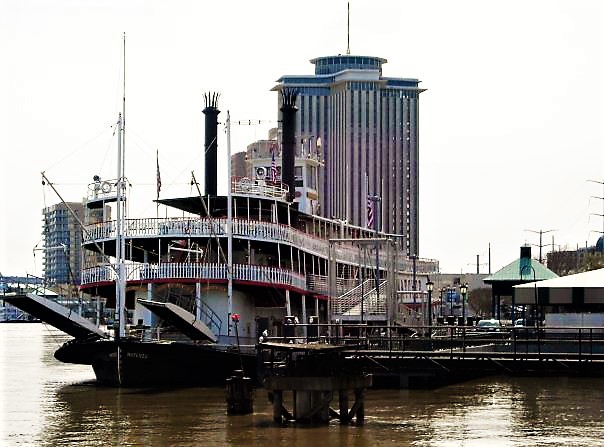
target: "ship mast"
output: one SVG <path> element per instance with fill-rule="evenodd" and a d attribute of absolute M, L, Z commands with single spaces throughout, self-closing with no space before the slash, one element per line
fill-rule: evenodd
<path fill-rule="evenodd" d="M 233 254 L 232 219 L 232 204 L 231 155 L 231 145 L 230 138 L 231 134 L 230 129 L 230 112 L 227 111 L 226 131 L 227 143 L 227 245 L 227 297 L 228 319 L 228 335 L 230 335 L 231 320 L 231 316 L 233 313 L 233 306 L 232 291 L 233 287 L 232 258 Z"/>
<path fill-rule="evenodd" d="M 116 216 L 116 261 L 117 265 L 116 272 L 117 276 L 116 281 L 116 314 L 119 324 L 116 338 L 120 338 L 125 336 L 125 314 L 124 310 L 125 302 L 125 263 L 124 259 L 125 247 L 124 229 L 125 209 L 125 201 L 122 157 L 123 159 L 122 137 L 123 127 L 122 116 L 120 112 L 117 125 L 118 127 L 118 168 L 116 192 L 117 205 Z"/>
<path fill-rule="evenodd" d="M 117 339 L 125 337 L 125 328 L 126 324 L 125 311 L 125 287 L 126 281 L 125 258 L 125 247 L 124 226 L 126 210 L 126 204 L 125 189 L 126 185 L 124 177 L 125 161 L 125 133 L 124 129 L 125 111 L 125 32 L 123 38 L 124 65 L 123 80 L 124 91 L 123 96 L 123 109 L 118 118 L 118 148 L 116 198 L 116 264 L 116 306 L 115 310 L 118 323 L 118 329 L 114 336 Z"/>

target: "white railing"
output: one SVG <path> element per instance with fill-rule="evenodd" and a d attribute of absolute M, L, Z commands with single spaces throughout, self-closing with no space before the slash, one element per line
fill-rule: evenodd
<path fill-rule="evenodd" d="M 164 236 L 184 239 L 188 237 L 226 237 L 227 219 L 189 218 L 144 218 L 140 219 L 127 219 L 125 236 L 129 238 L 140 237 L 155 237 Z M 297 247 L 311 254 L 322 257 L 327 257 L 329 253 L 329 241 L 303 232 L 285 225 L 246 219 L 233 219 L 233 236 L 239 238 L 246 238 L 271 242 L 283 243 Z M 115 221 L 109 221 L 86 226 L 82 242 L 87 243 L 94 241 L 110 240 L 115 238 Z M 332 247 L 336 261 L 359 266 L 360 260 L 358 250 L 354 247 L 335 244 Z M 437 261 L 417 259 L 415 268 L 416 274 L 428 274 L 438 272 L 438 265 Z M 405 258 L 397 260 L 398 270 L 406 272 L 413 272 L 413 261 Z M 380 265 L 386 265 L 386 251 L 382 250 L 380 254 Z"/>
<path fill-rule="evenodd" d="M 375 279 L 368 279 L 347 292 L 339 296 L 332 299 L 332 314 L 337 315 L 361 315 L 361 300 L 363 301 L 364 307 L 364 311 L 368 314 L 386 314 L 386 289 L 387 281 L 381 280 L 379 284 L 379 296 L 376 292 L 375 283 Z"/>
<path fill-rule="evenodd" d="M 127 281 L 164 280 L 172 279 L 193 280 L 227 280 L 228 269 L 226 264 L 210 263 L 163 263 L 159 264 L 126 264 Z M 278 286 L 290 286 L 306 292 L 306 280 L 304 276 L 291 271 L 275 267 L 241 264 L 233 264 L 233 280 L 240 281 L 270 284 Z M 82 285 L 104 282 L 116 281 L 115 265 L 102 265 L 82 270 Z"/>
<path fill-rule="evenodd" d="M 234 194 L 251 195 L 272 198 L 285 199 L 289 189 L 286 185 L 280 182 L 261 181 L 253 180 L 249 178 L 236 178 L 231 181 L 233 195 Z"/>

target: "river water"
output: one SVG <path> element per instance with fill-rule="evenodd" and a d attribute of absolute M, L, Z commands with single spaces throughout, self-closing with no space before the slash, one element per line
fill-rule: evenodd
<path fill-rule="evenodd" d="M 61 364 L 53 358 L 53 352 L 68 336 L 46 325 L 34 324 L 0 324 L 0 446 L 7 446 L 245 446 L 356 446 L 604 446 L 604 379 L 491 377 L 433 390 L 369 390 L 367 394 L 365 426 L 340 426 L 335 420 L 327 426 L 309 427 L 299 426 L 277 427 L 272 422 L 272 410 L 264 390 L 256 389 L 254 415 L 227 416 L 223 389 L 197 388 L 166 390 L 142 389 L 122 389 L 96 386 L 91 367 Z"/>

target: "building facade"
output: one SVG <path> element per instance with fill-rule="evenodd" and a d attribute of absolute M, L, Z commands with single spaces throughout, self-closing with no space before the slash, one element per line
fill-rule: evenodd
<path fill-rule="evenodd" d="M 68 284 L 80 284 L 82 230 L 72 215 L 71 215 L 66 203 L 59 203 L 43 209 L 44 268 L 44 275 L 47 283 L 51 285 Z M 80 219 L 84 221 L 84 207 L 82 203 L 70 202 L 69 206 Z"/>
<path fill-rule="evenodd" d="M 69 203 L 59 203 L 43 209 L 43 215 L 44 267 L 44 276 L 46 284 L 53 286 L 72 286 L 79 285 L 81 281 L 82 255 L 82 229 L 77 219 L 86 224 L 99 222 L 111 215 L 109 207 L 91 210 L 87 210 L 82 202 L 71 202 Z M 97 259 L 103 255 L 93 253 L 86 255 Z M 73 215 L 68 209 L 73 210 Z"/>
<path fill-rule="evenodd" d="M 301 156 L 315 154 L 321 157 L 323 166 L 319 174 L 319 212 L 322 216 L 339 218 L 355 225 L 364 226 L 371 223 L 368 217 L 368 197 L 373 198 L 374 226 L 385 232 L 399 235 L 409 256 L 419 254 L 419 184 L 418 135 L 419 95 L 423 90 L 419 88 L 419 80 L 415 79 L 382 77 L 382 66 L 387 59 L 368 56 L 346 55 L 318 57 L 310 61 L 315 67 L 314 75 L 284 75 L 272 90 L 279 91 L 288 87 L 298 92 L 297 129 L 299 133 L 299 151 Z"/>

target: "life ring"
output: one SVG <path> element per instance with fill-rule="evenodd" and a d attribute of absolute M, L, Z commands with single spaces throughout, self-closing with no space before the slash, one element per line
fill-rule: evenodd
<path fill-rule="evenodd" d="M 252 183 L 251 179 L 245 177 L 241 179 L 239 183 L 239 186 L 242 191 L 246 192 L 250 191 L 251 187 L 252 187 Z"/>
<path fill-rule="evenodd" d="M 103 193 L 108 193 L 111 191 L 112 187 L 112 185 L 108 182 L 103 182 L 101 186 L 101 189 Z"/>

